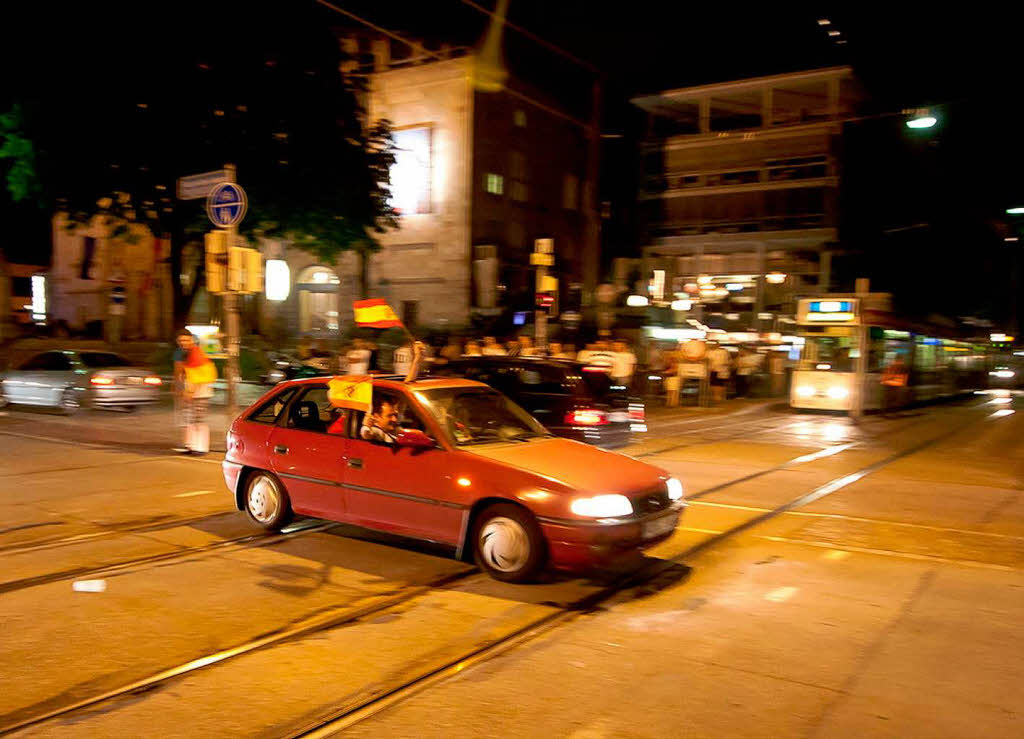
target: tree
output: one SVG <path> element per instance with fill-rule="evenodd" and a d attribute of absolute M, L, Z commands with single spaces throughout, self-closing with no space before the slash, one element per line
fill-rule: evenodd
<path fill-rule="evenodd" d="M 389 200 L 388 172 L 395 155 L 389 122 L 366 123 L 359 103 L 360 83 L 341 73 L 342 51 L 325 19 L 304 7 L 248 9 L 240 21 L 225 8 L 202 7 L 205 21 L 198 29 L 183 8 L 142 48 L 121 50 L 131 55 L 132 65 L 117 64 L 109 49 L 122 41 L 115 29 L 95 28 L 89 47 L 107 49 L 107 59 L 84 53 L 78 63 L 92 66 L 87 73 L 71 65 L 58 94 L 24 101 L 0 120 L 0 154 L 14 162 L 5 172 L 10 198 L 33 199 L 43 208 L 65 211 L 71 223 L 81 225 L 100 215 L 116 236 L 128 234 L 128 224 L 139 223 L 172 241 L 172 271 L 180 270 L 182 247 L 209 228 L 200 201 L 177 202 L 174 191 L 176 178 L 233 163 L 249 198 L 249 211 L 241 226 L 243 235 L 282 238 L 328 262 L 353 249 L 364 262 L 379 246 L 375 237 L 398 223 Z M 180 294 L 175 299 L 177 319 L 188 311 L 193 295 Z M 224 19 L 211 19 L 208 13 L 225 13 Z"/>

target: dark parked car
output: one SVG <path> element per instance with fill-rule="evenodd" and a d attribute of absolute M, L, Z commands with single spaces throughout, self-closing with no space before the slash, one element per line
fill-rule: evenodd
<path fill-rule="evenodd" d="M 621 447 L 631 442 L 631 433 L 646 431 L 645 410 L 642 400 L 631 396 L 626 388 L 614 385 L 605 368 L 564 360 L 530 357 L 475 356 L 462 358 L 429 369 L 432 376 L 456 376 L 485 383 L 505 394 L 537 419 L 551 432 L 563 437 L 607 448 Z"/>

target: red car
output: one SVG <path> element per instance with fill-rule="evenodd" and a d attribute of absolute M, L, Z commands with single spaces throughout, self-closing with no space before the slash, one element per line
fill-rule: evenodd
<path fill-rule="evenodd" d="M 674 532 L 684 506 L 682 484 L 659 469 L 625 456 L 554 436 L 512 401 L 483 383 L 451 378 L 407 382 L 374 378 L 371 414 L 333 407 L 328 398 L 328 378 L 312 378 L 279 384 L 234 421 L 228 434 L 223 473 L 238 508 L 267 530 L 281 529 L 295 513 L 452 545 L 458 557 L 473 558 L 481 568 L 497 579 L 519 583 L 533 578 L 546 564 L 561 569 L 584 569 L 665 540 Z"/>

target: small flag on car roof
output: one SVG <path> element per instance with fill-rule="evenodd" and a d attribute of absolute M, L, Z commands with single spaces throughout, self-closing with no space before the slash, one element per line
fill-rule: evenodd
<path fill-rule="evenodd" d="M 372 378 L 368 376 L 338 376 L 328 382 L 328 400 L 333 406 L 366 412 L 371 411 L 372 399 Z"/>

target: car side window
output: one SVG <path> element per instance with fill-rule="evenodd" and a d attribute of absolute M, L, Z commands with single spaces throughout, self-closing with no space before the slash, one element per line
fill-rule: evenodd
<path fill-rule="evenodd" d="M 295 401 L 290 404 L 286 424 L 288 428 L 326 433 L 339 418 L 343 417 L 344 410 L 332 405 L 328 398 L 328 389 L 326 385 L 313 385 L 304 389 Z"/>
<path fill-rule="evenodd" d="M 294 395 L 296 391 L 295 388 L 288 388 L 269 399 L 252 414 L 246 419 L 253 422 L 265 424 L 273 424 L 277 422 L 289 401 Z"/>
<path fill-rule="evenodd" d="M 385 401 L 397 407 L 399 429 L 406 430 L 414 429 L 429 433 L 419 413 L 411 406 L 411 402 L 403 396 L 392 391 L 380 390 L 375 388 L 373 392 L 373 400 L 374 404 Z M 351 438 L 361 439 L 360 430 L 362 426 L 367 423 L 366 414 L 359 411 L 350 412 L 354 419 L 349 426 Z"/>
<path fill-rule="evenodd" d="M 46 360 L 48 353 L 36 355 L 24 363 L 19 368 L 20 371 L 37 371 L 45 369 Z"/>

